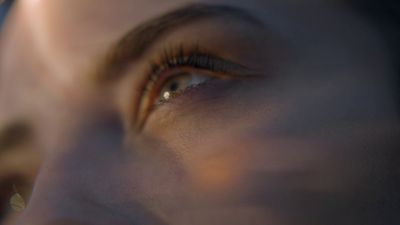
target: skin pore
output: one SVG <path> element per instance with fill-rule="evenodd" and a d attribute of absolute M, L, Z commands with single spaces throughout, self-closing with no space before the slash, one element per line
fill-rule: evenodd
<path fill-rule="evenodd" d="M 23 213 L 10 220 L 9 224 L 84 224 L 88 225 L 125 224 L 224 225 L 261 224 L 287 225 L 318 224 L 377 224 L 398 225 L 399 178 L 398 155 L 399 115 L 395 84 L 397 69 L 391 63 L 391 55 L 382 35 L 362 17 L 342 1 L 276 1 L 254 0 L 249 1 L 221 0 L 216 1 L 72 0 L 67 1 L 21 0 L 16 3 L 1 36 L 0 79 L 0 126 L 23 117 L 35 133 L 35 150 L 41 154 L 40 168 L 28 206 Z M 173 93 L 177 85 L 187 85 L 181 92 Z M 173 97 L 163 101 L 166 91 Z"/>

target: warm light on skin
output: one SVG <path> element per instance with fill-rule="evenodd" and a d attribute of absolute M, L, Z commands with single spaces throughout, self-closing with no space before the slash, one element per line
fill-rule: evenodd
<path fill-rule="evenodd" d="M 240 185 L 237 183 L 240 179 L 241 174 L 240 174 L 242 162 L 238 159 L 236 155 L 230 156 L 223 155 L 219 157 L 211 157 L 203 161 L 195 163 L 190 170 L 192 171 L 196 186 L 200 187 L 200 189 L 204 188 L 205 190 L 218 193 L 223 192 L 235 185 Z"/>
<path fill-rule="evenodd" d="M 99 0 L 37 1 L 20 0 L 8 29 L 0 60 L 0 75 L 7 74 L 6 82 L 1 82 L 0 121 L 6 121 L 5 110 L 10 115 L 29 115 L 39 138 L 39 150 L 46 154 L 32 197 L 18 225 L 33 224 L 46 224 L 66 218 L 90 224 L 248 225 L 263 225 L 272 221 L 280 225 L 324 224 L 330 221 L 353 219 L 363 225 L 370 213 L 382 221 L 375 209 L 376 205 L 364 207 L 364 203 L 389 189 L 391 152 L 398 147 L 398 115 L 390 94 L 393 68 L 388 65 L 389 54 L 384 47 L 384 40 L 367 22 L 339 3 L 326 4 L 322 1 L 210 0 L 196 0 L 214 5 L 218 3 L 238 7 L 262 21 L 262 26 L 234 21 L 230 16 L 207 18 L 175 28 L 161 37 L 135 60 L 129 58 L 127 68 L 120 80 L 100 86 L 89 79 L 92 69 L 101 68 L 98 61 L 125 35 L 145 22 L 187 4 L 188 0 Z M 192 67 L 194 78 L 182 83 L 184 87 L 210 81 L 211 85 L 200 86 L 175 98 L 175 93 L 161 85 L 154 89 L 166 92 L 152 93 L 158 98 L 152 102 L 141 94 L 151 73 L 151 64 L 161 56 L 165 47 L 178 46 L 182 43 L 191 46 L 198 43 L 219 56 L 260 70 L 264 79 L 240 81 L 218 79 L 219 71 L 213 71 L 215 80 L 208 80 L 210 74 Z M 142 131 L 130 129 L 135 121 L 134 113 L 141 101 L 152 104 L 161 99 L 173 101 L 155 106 Z M 180 67 L 162 74 L 169 77 L 185 75 Z"/>
<path fill-rule="evenodd" d="M 55 54 L 51 48 L 48 44 L 51 40 L 50 39 L 49 30 L 47 24 L 48 23 L 47 19 L 46 12 L 48 8 L 45 3 L 45 0 L 25 0 L 21 1 L 17 1 L 16 7 L 15 11 L 22 16 L 24 21 L 28 23 L 27 35 L 31 36 L 32 41 L 36 43 L 34 50 L 37 55 L 37 57 L 49 62 L 47 66 L 51 66 L 50 71 L 54 71 L 52 76 L 48 76 L 47 73 L 39 74 L 42 76 L 46 76 L 42 79 L 57 79 L 54 81 L 62 83 L 65 82 L 66 76 L 63 72 L 56 70 L 56 68 L 60 68 L 60 64 Z"/>

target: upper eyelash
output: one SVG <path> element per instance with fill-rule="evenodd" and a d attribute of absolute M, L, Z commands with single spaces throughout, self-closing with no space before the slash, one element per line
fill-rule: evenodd
<path fill-rule="evenodd" d="M 250 70 L 246 67 L 222 58 L 209 52 L 209 51 L 200 49 L 199 45 L 196 45 L 185 52 L 184 46 L 180 46 L 177 48 L 165 48 L 162 53 L 160 57 L 159 63 L 152 61 L 150 63 L 151 72 L 146 83 L 148 84 L 146 90 L 152 83 L 156 82 L 160 74 L 165 70 L 179 67 L 188 66 L 197 69 L 204 69 L 219 73 L 224 74 L 228 73 L 229 71 L 242 70 Z"/>
<path fill-rule="evenodd" d="M 219 57 L 205 51 L 200 50 L 198 46 L 195 47 L 185 54 L 184 51 L 183 46 L 180 46 L 176 55 L 173 49 L 164 49 L 161 59 L 162 64 L 158 64 L 152 63 L 152 73 L 156 74 L 165 69 L 175 67 L 181 66 L 185 66 L 189 65 L 195 68 L 204 69 L 209 69 L 216 72 L 226 72 L 227 68 L 226 68 L 226 60 L 224 60 Z M 216 60 L 220 60 L 220 62 L 216 62 Z"/>

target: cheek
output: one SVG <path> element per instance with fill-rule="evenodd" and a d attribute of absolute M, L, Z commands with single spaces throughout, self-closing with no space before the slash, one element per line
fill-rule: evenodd
<path fill-rule="evenodd" d="M 176 155 L 185 173 L 185 178 L 189 186 L 184 187 L 196 193 L 202 193 L 209 197 L 219 199 L 224 195 L 220 195 L 236 186 L 240 186 L 251 160 L 250 156 L 260 148 L 248 149 L 247 144 L 231 138 L 238 133 L 246 134 L 248 129 L 258 123 L 266 123 L 275 116 L 273 100 L 267 97 L 263 100 L 258 98 L 259 94 L 269 95 L 264 87 L 256 91 L 253 85 L 245 85 L 237 88 L 233 91 L 205 96 L 192 96 L 191 100 L 182 98 L 169 104 L 165 104 L 155 111 L 149 119 L 144 133 L 153 138 L 155 142 L 160 143 Z M 266 105 L 265 100 L 271 103 Z M 229 195 L 234 194 L 231 190 Z"/>
<path fill-rule="evenodd" d="M 195 188 L 208 193 L 214 193 L 217 197 L 236 195 L 235 199 L 258 198 L 249 193 L 265 193 L 259 189 L 282 196 L 283 191 L 295 191 L 302 190 L 330 192 L 350 192 L 370 182 L 367 178 L 370 171 L 376 169 L 383 173 L 392 148 L 399 143 L 385 144 L 389 133 L 394 133 L 384 123 L 373 123 L 368 119 L 375 108 L 369 103 L 357 100 L 369 95 L 369 93 L 357 88 L 348 82 L 340 80 L 330 86 L 321 85 L 323 81 L 298 87 L 288 85 L 282 86 L 266 82 L 261 85 L 250 84 L 238 87 L 235 91 L 208 99 L 191 99 L 197 104 L 171 104 L 161 108 L 154 115 L 145 131 L 169 147 L 181 160 L 183 166 Z M 380 161 L 378 166 L 374 161 L 378 152 Z M 372 135 L 371 130 L 377 131 L 376 136 Z M 336 90 L 338 86 L 342 87 L 341 91 Z"/>
<path fill-rule="evenodd" d="M 343 136 L 316 139 L 311 137 L 304 138 L 260 133 L 260 130 L 247 130 L 246 134 L 234 132 L 200 138 L 199 144 L 183 148 L 176 147 L 175 152 L 179 152 L 180 164 L 184 181 L 178 184 L 174 181 L 169 189 L 176 196 L 182 196 L 174 186 L 187 195 L 182 200 L 186 204 L 190 204 L 188 199 L 203 200 L 208 203 L 216 203 L 240 205 L 244 204 L 269 208 L 277 207 L 277 203 L 296 209 L 302 205 L 310 211 L 329 206 L 330 197 L 335 196 L 337 204 L 344 206 L 358 200 L 357 196 L 364 199 L 374 198 L 388 188 L 394 173 L 389 170 L 391 154 L 399 144 L 386 142 L 390 135 L 384 130 L 377 132 L 375 137 L 370 136 L 366 142 L 367 135 L 362 130 L 344 134 Z M 376 183 L 376 177 L 380 177 L 381 183 Z M 304 196 L 310 196 L 306 202 Z"/>

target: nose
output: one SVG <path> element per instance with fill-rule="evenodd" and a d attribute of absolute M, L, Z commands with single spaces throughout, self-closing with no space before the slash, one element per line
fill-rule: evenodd
<path fill-rule="evenodd" d="M 69 132 L 63 132 L 66 136 L 48 151 L 45 161 L 42 166 L 35 184 L 33 192 L 26 209 L 17 220 L 15 225 L 111 225 L 130 225 L 144 222 L 152 224 L 165 224 L 156 217 L 136 201 L 135 187 L 137 180 L 131 177 L 130 165 L 132 161 L 126 159 L 132 156 L 131 152 L 125 151 L 122 145 L 123 133 L 122 127 L 116 118 L 101 118 L 95 121 L 81 123 Z"/>

